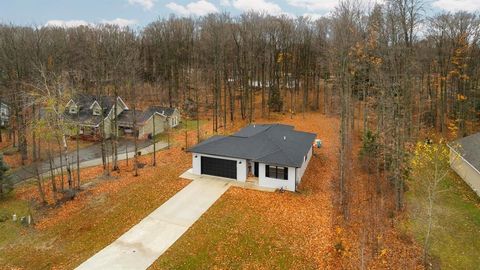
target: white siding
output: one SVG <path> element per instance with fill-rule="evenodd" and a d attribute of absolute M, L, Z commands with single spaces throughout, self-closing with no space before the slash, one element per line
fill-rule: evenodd
<path fill-rule="evenodd" d="M 296 187 L 295 182 L 296 172 L 296 168 L 292 167 L 288 167 L 288 179 L 286 180 L 267 177 L 266 176 L 266 164 L 262 163 L 259 163 L 259 186 L 274 188 L 278 188 L 278 189 L 282 188 L 286 190 L 293 191 L 294 193 Z"/>
<path fill-rule="evenodd" d="M 231 160 L 235 160 L 237 163 L 237 179 L 235 180 L 245 182 L 247 178 L 247 169 L 248 171 L 247 161 L 244 159 L 238 159 L 226 157 L 209 155 L 203 154 L 192 153 L 192 170 L 194 174 L 201 175 L 201 158 L 202 156 L 215 158 Z"/>
<path fill-rule="evenodd" d="M 296 180 L 296 184 L 299 184 L 307 167 L 312 155 L 313 150 L 312 148 L 312 146 L 307 154 L 306 159 L 300 168 L 297 169 Z"/>
<path fill-rule="evenodd" d="M 469 186 L 476 192 L 479 197 L 480 195 L 480 173 L 477 171 L 467 162 L 454 151 L 450 147 L 450 163 L 451 167 Z"/>

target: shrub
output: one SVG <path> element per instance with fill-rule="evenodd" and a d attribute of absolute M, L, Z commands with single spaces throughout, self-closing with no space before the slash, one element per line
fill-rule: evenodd
<path fill-rule="evenodd" d="M 4 222 L 7 221 L 10 217 L 9 213 L 5 210 L 1 211 L 0 209 L 0 222 Z"/>
<path fill-rule="evenodd" d="M 368 129 L 364 134 L 362 138 L 362 146 L 360 150 L 360 158 L 363 168 L 371 172 L 373 171 L 377 162 L 377 159 L 380 153 L 380 146 L 377 140 L 379 136 Z"/>
<path fill-rule="evenodd" d="M 282 111 L 283 106 L 283 102 L 279 92 L 278 90 L 274 89 L 271 93 L 271 95 L 269 101 L 269 106 L 273 112 L 278 112 Z"/>
<path fill-rule="evenodd" d="M 342 253 L 345 249 L 342 242 L 341 241 L 337 242 L 334 246 L 335 250 L 340 253 L 341 251 Z"/>
<path fill-rule="evenodd" d="M 3 158 L 3 154 L 0 154 L 0 197 L 12 190 L 12 184 L 10 180 L 10 177 L 7 176 L 6 173 L 9 169 L 8 165 L 4 162 Z"/>

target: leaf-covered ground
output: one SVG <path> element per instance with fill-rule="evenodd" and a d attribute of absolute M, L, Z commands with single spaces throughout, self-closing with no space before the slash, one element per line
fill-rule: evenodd
<path fill-rule="evenodd" d="M 315 132 L 323 142 L 323 148 L 316 149 L 297 193 L 271 193 L 231 188 L 163 255 L 152 265 L 152 269 L 310 269 L 358 269 L 362 263 L 361 249 L 362 229 L 370 225 L 365 218 L 365 212 L 369 181 L 363 174 L 352 174 L 352 193 L 359 194 L 352 198 L 352 222 L 346 225 L 339 221 L 337 201 L 338 149 L 338 119 L 316 113 L 309 113 L 292 117 L 279 115 L 261 122 L 279 122 L 294 125 L 297 130 Z M 16 267 L 32 269 L 43 269 L 47 268 L 68 269 L 73 268 L 113 241 L 186 185 L 188 181 L 179 179 L 179 175 L 191 166 L 191 155 L 184 152 L 185 140 L 190 147 L 196 140 L 196 127 L 188 130 L 186 141 L 184 131 L 173 132 L 172 137 L 173 147 L 157 154 L 158 167 L 148 166 L 140 171 L 140 177 L 134 177 L 123 161 L 120 175 L 115 173 L 108 179 L 101 177 L 102 167 L 82 170 L 82 180 L 93 183 L 73 201 L 58 207 L 35 210 L 36 224 L 33 228 L 24 228 L 9 221 L 3 224 L 13 228 L 5 239 L 0 238 L 0 268 Z M 378 269 L 386 268 L 397 269 L 408 262 L 408 268 L 415 268 L 416 249 L 412 242 L 403 241 L 395 229 L 387 224 L 388 229 L 382 228 L 380 245 L 375 255 L 365 255 L 368 259 L 365 265 Z M 25 213 L 29 201 L 38 197 L 34 186 L 26 186 L 17 190 L 5 205 L 21 203 Z M 235 126 L 221 132 L 229 133 L 241 127 L 244 123 L 237 121 Z M 202 137 L 211 132 L 209 121 L 202 128 Z M 151 156 L 144 156 L 143 163 L 151 164 Z M 51 193 L 46 193 L 51 203 Z M 5 212 L 14 209 L 7 206 Z M 383 217 L 377 222 L 384 222 Z"/>
<path fill-rule="evenodd" d="M 201 219 L 194 224 L 187 233 L 168 250 L 151 268 L 156 269 L 207 269 L 212 268 L 229 269 L 233 268 L 298 269 L 323 269 L 335 266 L 332 229 L 333 210 L 332 201 L 332 183 L 336 169 L 337 141 L 337 123 L 335 119 L 322 117 L 318 115 L 308 115 L 304 120 L 300 115 L 293 120 L 286 118 L 279 122 L 294 124 L 298 130 L 315 132 L 325 145 L 322 149 L 316 149 L 302 182 L 299 193 L 270 193 L 234 188 L 230 188 Z"/>
<path fill-rule="evenodd" d="M 0 241 L 0 268 L 43 269 L 55 268 L 60 269 L 69 269 L 73 268 L 117 238 L 185 186 L 188 181 L 178 179 L 178 175 L 185 169 L 189 159 L 183 152 L 176 148 L 168 151 L 158 153 L 158 164 L 156 168 L 150 166 L 140 170 L 140 176 L 134 178 L 132 172 L 122 163 L 120 176 L 115 173 L 108 179 L 101 177 L 102 171 L 99 167 L 87 169 L 82 172 L 82 179 L 95 179 L 92 186 L 78 195 L 75 199 L 59 207 L 36 210 L 34 214 L 36 225 L 30 228 L 24 228 L 20 225 L 11 221 L 0 223 L 2 230 L 1 235 L 6 239 Z M 12 197 L 1 203 L 0 209 L 10 214 L 14 211 L 20 211 L 17 215 L 26 215 L 28 211 L 27 201 L 37 197 L 35 187 L 27 186 L 18 190 Z M 19 203 L 24 206 L 14 208 L 10 205 Z M 8 229 L 8 235 L 3 235 L 3 227 Z M 144 162 L 150 162 L 151 157 L 145 157 Z"/>

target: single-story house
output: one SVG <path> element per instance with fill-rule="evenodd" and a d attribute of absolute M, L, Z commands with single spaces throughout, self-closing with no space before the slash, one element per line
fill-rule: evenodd
<path fill-rule="evenodd" d="M 476 192 L 479 197 L 480 195 L 480 132 L 475 134 L 471 135 L 452 142 L 448 144 L 450 151 L 450 165 L 453 170 Z"/>
<path fill-rule="evenodd" d="M 139 139 L 151 138 L 151 136 L 164 132 L 166 128 L 173 128 L 179 125 L 180 119 L 180 114 L 176 108 L 171 108 L 155 106 L 151 106 L 144 111 L 140 110 L 130 110 L 123 111 L 117 118 L 117 124 L 120 131 L 120 135 L 134 135 L 134 125 L 136 130 L 136 134 Z M 134 119 L 136 120 L 134 124 Z"/>
<path fill-rule="evenodd" d="M 176 127 L 180 124 L 181 120 L 181 115 L 178 109 L 176 108 L 169 107 L 155 106 L 151 106 L 146 110 L 149 111 L 154 111 L 159 113 L 167 118 L 168 126 L 170 128 L 172 128 Z"/>
<path fill-rule="evenodd" d="M 312 146 L 317 134 L 296 131 L 293 126 L 279 124 L 252 124 L 229 136 L 214 136 L 189 149 L 192 154 L 192 173 L 199 175 L 210 175 L 233 179 L 237 181 L 246 182 L 249 177 L 257 178 L 259 186 L 295 191 L 306 169 L 312 155 Z"/>
<path fill-rule="evenodd" d="M 113 125 L 112 121 L 125 110 L 128 110 L 128 107 L 120 97 L 105 96 L 97 97 L 96 96 L 83 94 L 84 95 L 78 95 L 70 100 L 66 105 L 64 115 L 65 119 L 71 122 L 72 124 L 80 126 L 80 135 L 89 137 L 98 138 L 102 136 L 102 127 L 104 132 L 105 138 L 109 138 L 112 134 Z"/>
<path fill-rule="evenodd" d="M 167 119 L 165 115 L 160 114 L 159 112 L 148 110 L 144 111 L 138 110 L 129 110 L 122 112 L 117 119 L 120 135 L 133 135 L 135 133 L 139 139 L 145 139 L 157 134 L 164 132 L 167 123 Z M 134 118 L 136 120 L 134 123 Z M 136 132 L 134 132 L 135 128 Z"/>

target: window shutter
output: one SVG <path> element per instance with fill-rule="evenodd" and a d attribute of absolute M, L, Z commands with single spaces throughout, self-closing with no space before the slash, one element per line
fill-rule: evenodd
<path fill-rule="evenodd" d="M 264 167 L 266 167 L 265 170 L 266 177 L 270 177 L 269 168 L 271 166 L 267 165 Z"/>
<path fill-rule="evenodd" d="M 288 167 L 284 167 L 284 179 L 287 180 L 288 180 Z"/>

